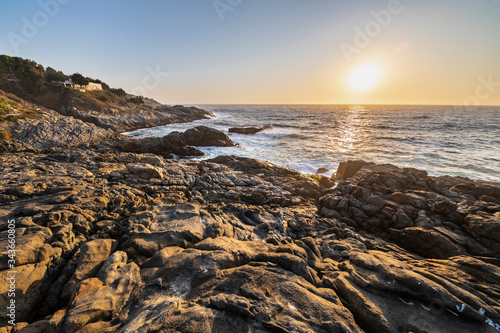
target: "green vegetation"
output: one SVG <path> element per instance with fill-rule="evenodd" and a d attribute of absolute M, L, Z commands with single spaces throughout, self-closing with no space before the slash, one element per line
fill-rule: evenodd
<path fill-rule="evenodd" d="M 71 75 L 67 75 L 61 71 L 58 71 L 50 67 L 45 68 L 34 61 L 17 57 L 12 57 L 5 55 L 0 55 L 0 89 L 14 93 L 22 98 L 31 97 L 37 97 L 49 93 L 61 93 L 63 87 L 57 82 L 62 82 L 71 78 L 74 83 L 80 85 L 86 85 L 90 82 L 100 83 L 104 90 L 108 90 L 121 97 L 127 95 L 121 88 L 111 88 L 104 82 L 98 79 L 87 77 L 79 73 L 75 73 Z"/>
<path fill-rule="evenodd" d="M 119 88 L 109 88 L 111 89 L 107 89 L 111 92 L 120 97 L 125 97 L 127 94 L 123 89 Z"/>
<path fill-rule="evenodd" d="M 70 76 L 73 83 L 79 85 L 84 86 L 89 84 L 90 80 L 90 79 L 85 77 L 81 74 L 80 73 L 76 73 Z"/>
<path fill-rule="evenodd" d="M 143 97 L 141 96 L 136 96 L 138 97 L 133 97 L 128 99 L 128 102 L 130 102 L 134 104 L 143 104 L 144 102 Z"/>
<path fill-rule="evenodd" d="M 32 119 L 37 117 L 37 112 L 32 109 L 26 109 L 22 106 L 15 102 L 7 100 L 0 96 L 0 122 L 12 121 L 13 120 L 20 119 L 33 118 Z"/>
<path fill-rule="evenodd" d="M 5 98 L 1 97 L 0 98 L 0 114 L 1 116 L 6 115 L 13 111 L 19 107 L 19 104 L 14 102 L 8 101 Z"/>
<path fill-rule="evenodd" d="M 64 106 L 71 106 L 84 110 L 88 109 L 99 110 L 112 106 L 117 107 L 125 107 L 131 103 L 140 105 L 144 103 L 143 97 L 128 98 L 126 92 L 120 88 L 112 88 L 101 80 L 87 77 L 80 73 L 68 75 L 51 67 L 45 68 L 32 60 L 4 55 L 0 55 L 0 90 L 10 93 L 30 102 L 55 110 L 59 110 Z M 86 85 L 90 82 L 100 83 L 104 91 L 91 91 L 83 92 L 65 86 L 61 83 L 71 78 L 73 83 L 80 85 Z M 21 117 L 36 117 L 26 112 L 22 115 L 16 112 L 10 112 L 11 106 L 0 107 L 0 122 Z"/>
<path fill-rule="evenodd" d="M 50 67 L 47 67 L 46 72 L 46 77 L 47 81 L 52 82 L 63 82 L 69 79 L 69 77 L 62 72 L 61 71 L 57 71 L 54 69 Z"/>
<path fill-rule="evenodd" d="M 31 60 L 19 58 L 20 57 L 11 57 L 4 55 L 0 55 L 0 72 L 3 78 L 13 79 L 16 81 L 7 81 L 7 84 L 14 84 L 27 93 L 35 95 L 40 94 L 44 88 L 46 83 L 45 77 L 46 73 L 44 67 Z"/>
<path fill-rule="evenodd" d="M 99 95 L 101 96 L 97 96 L 97 99 L 103 102 L 105 102 L 109 101 L 109 98 L 108 97 L 104 95 Z"/>
<path fill-rule="evenodd" d="M 12 137 L 12 133 L 10 131 L 6 130 L 2 130 L 1 132 L 0 130 L 0 141 L 9 141 Z"/>

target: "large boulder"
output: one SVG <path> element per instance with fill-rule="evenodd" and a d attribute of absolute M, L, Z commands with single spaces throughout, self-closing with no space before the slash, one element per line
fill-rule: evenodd
<path fill-rule="evenodd" d="M 167 157 L 171 157 L 171 153 L 181 156 L 204 156 L 203 152 L 192 146 L 216 146 L 229 147 L 235 145 L 229 137 L 221 131 L 204 126 L 198 126 L 182 133 L 178 132 L 173 132 L 161 138 L 153 138 L 129 139 L 124 142 L 117 145 L 120 150 L 128 152 L 141 153 L 151 153 Z"/>
<path fill-rule="evenodd" d="M 359 170 L 365 166 L 368 166 L 376 164 L 372 162 L 368 162 L 361 160 L 348 160 L 350 161 L 345 161 L 340 163 L 337 170 L 336 174 L 334 175 L 336 180 L 338 180 L 342 181 L 355 175 Z"/>
<path fill-rule="evenodd" d="M 200 126 L 186 130 L 183 134 L 186 144 L 193 146 L 210 146 L 228 147 L 236 145 L 232 141 L 226 134 L 221 131 L 209 127 L 203 126 Z"/>
<path fill-rule="evenodd" d="M 117 244 L 115 240 L 109 239 L 97 239 L 85 243 L 81 246 L 79 255 L 75 270 L 73 275 L 63 289 L 62 294 L 63 298 L 70 298 L 77 287 L 83 280 L 93 277 L 99 270 L 106 260 L 116 248 Z"/>

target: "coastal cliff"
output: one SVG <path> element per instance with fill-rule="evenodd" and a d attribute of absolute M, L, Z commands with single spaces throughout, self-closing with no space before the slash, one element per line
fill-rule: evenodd
<path fill-rule="evenodd" d="M 15 288 L 15 327 L 8 325 L 10 318 L 2 309 L 0 332 L 422 332 L 498 332 L 500 328 L 500 184 L 457 177 L 431 177 L 424 171 L 393 166 L 352 163 L 356 170 L 349 170 L 349 162 L 338 173 L 350 176 L 333 186 L 319 177 L 303 174 L 262 161 L 226 155 L 210 160 L 169 159 L 167 154 L 140 152 L 141 147 L 152 147 L 154 143 L 119 136 L 119 116 L 111 121 L 113 114 L 79 115 L 72 111 L 66 115 L 18 100 L 21 115 L 35 114 L 1 124 L 12 135 L 0 142 L 0 216 L 0 247 L 7 248 L 10 221 L 15 220 L 16 263 Z M 0 256 L 0 308 L 5 309 L 10 302 L 8 255 L 3 252 Z M 200 136 L 213 134 L 219 144 L 232 144 L 219 134 L 200 128 L 176 136 L 185 148 L 201 144 Z M 178 107 L 193 113 L 184 120 L 209 113 Z M 9 102 L 16 98 L 4 93 Z M 154 141 L 165 144 L 169 139 Z"/>

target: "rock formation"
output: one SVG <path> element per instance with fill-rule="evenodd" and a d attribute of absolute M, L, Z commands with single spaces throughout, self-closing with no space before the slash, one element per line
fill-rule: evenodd
<path fill-rule="evenodd" d="M 229 128 L 229 132 L 231 133 L 246 134 L 255 134 L 265 130 L 271 129 L 274 127 L 267 125 L 265 126 L 260 126 L 262 127 L 255 126 L 241 127 L 237 127 Z"/>
<path fill-rule="evenodd" d="M 499 214 L 498 184 L 448 177 L 430 177 L 423 171 L 380 165 L 365 167 L 351 178 L 330 189 L 323 188 L 315 178 L 261 161 L 231 156 L 205 161 L 165 159 L 159 155 L 118 152 L 111 145 L 103 144 L 93 148 L 85 146 L 44 150 L 17 150 L 1 153 L 0 215 L 16 220 L 17 268 L 16 307 L 19 332 L 232 332 L 236 331 L 267 332 L 497 332 L 500 321 Z M 6 307 L 6 256 L 0 256 L 0 307 Z M 0 246 L 6 247 L 7 223 L 0 225 Z M 8 319 L 2 315 L 2 326 Z"/>
<path fill-rule="evenodd" d="M 62 114 L 94 124 L 99 127 L 112 130 L 116 132 L 121 132 L 132 131 L 141 128 L 154 127 L 174 123 L 188 122 L 201 119 L 206 119 L 215 115 L 212 112 L 194 107 L 186 107 L 180 106 L 167 106 L 149 107 L 145 106 L 139 107 L 111 107 L 104 110 L 81 109 L 71 106 L 65 107 L 60 110 Z"/>
<path fill-rule="evenodd" d="M 5 311 L 0 312 L 0 332 L 109 332 L 386 332 L 496 332 L 500 331 L 500 184 L 457 177 L 431 177 L 424 171 L 387 165 L 368 165 L 338 172 L 344 180 L 333 187 L 318 176 L 309 176 L 262 161 L 234 156 L 222 156 L 206 161 L 167 158 L 166 139 L 123 140 L 113 132 L 87 122 L 46 112 L 38 119 L 16 122 L 13 142 L 0 141 L 0 246 L 7 249 L 10 220 L 15 220 L 16 262 L 16 326 L 9 325 Z M 232 144 L 225 135 L 202 127 L 169 136 L 168 140 L 183 142 L 185 150 L 204 143 Z M 8 255 L 3 251 L 0 255 L 0 308 L 4 310 L 10 301 Z M 57 131 L 47 125 L 52 121 L 62 129 Z"/>
<path fill-rule="evenodd" d="M 189 129 L 182 133 L 176 132 L 170 133 L 161 138 L 144 138 L 140 139 L 128 138 L 122 142 L 118 143 L 117 148 L 124 152 L 147 153 L 151 153 L 160 155 L 166 157 L 171 157 L 171 153 L 181 156 L 204 156 L 203 152 L 192 146 L 218 146 L 227 147 L 236 145 L 224 132 L 204 126 L 199 126 L 194 128 Z"/>

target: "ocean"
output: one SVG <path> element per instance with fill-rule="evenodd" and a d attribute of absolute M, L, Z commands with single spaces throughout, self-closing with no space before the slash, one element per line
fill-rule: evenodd
<path fill-rule="evenodd" d="M 309 174 L 315 174 L 319 168 L 326 168 L 330 171 L 324 174 L 329 176 L 336 171 L 339 162 L 350 159 L 361 159 L 378 163 L 388 163 L 403 167 L 412 167 L 425 170 L 432 175 L 448 175 L 495 181 L 500 181 L 500 107 L 476 107 L 472 111 L 448 106 L 316 105 L 195 105 L 213 112 L 217 117 L 188 123 L 169 125 L 137 130 L 125 134 L 137 137 L 160 137 L 174 131 L 182 131 L 195 126 L 203 125 L 225 131 L 239 147 L 205 147 L 199 148 L 207 154 L 202 159 L 223 155 L 234 155 L 259 159 Z M 270 125 L 274 128 L 253 135 L 227 133 L 229 128 L 250 125 L 262 126 Z"/>

